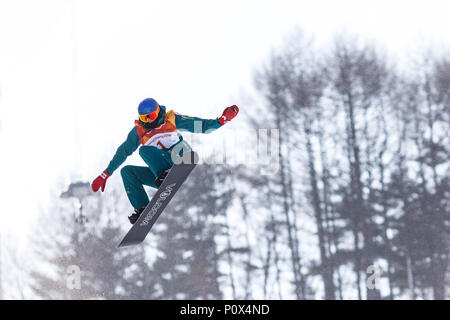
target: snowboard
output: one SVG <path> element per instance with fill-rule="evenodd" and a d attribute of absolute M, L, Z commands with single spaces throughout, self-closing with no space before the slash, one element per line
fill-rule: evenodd
<path fill-rule="evenodd" d="M 192 171 L 198 163 L 198 153 L 191 151 L 183 154 L 183 156 L 177 159 L 161 185 L 156 192 L 149 203 L 129 231 L 118 245 L 120 247 L 135 245 L 143 242 L 152 227 L 167 205 Z"/>

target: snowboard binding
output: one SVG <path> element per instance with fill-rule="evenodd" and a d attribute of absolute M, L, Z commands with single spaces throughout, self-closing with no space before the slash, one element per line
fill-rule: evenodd
<path fill-rule="evenodd" d="M 144 206 L 138 209 L 135 209 L 135 212 L 129 216 L 128 217 L 129 220 L 131 224 L 134 224 L 138 219 L 142 212 L 145 208 L 147 206 Z"/>

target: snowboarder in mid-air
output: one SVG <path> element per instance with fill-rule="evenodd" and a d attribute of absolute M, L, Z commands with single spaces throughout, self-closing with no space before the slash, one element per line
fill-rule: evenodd
<path fill-rule="evenodd" d="M 135 210 L 129 217 L 131 224 L 135 223 L 149 202 L 148 196 L 144 189 L 143 185 L 157 188 L 161 185 L 174 163 L 174 159 L 181 156 L 192 149 L 189 145 L 177 131 L 179 129 L 194 132 L 208 133 L 219 128 L 238 114 L 239 108 L 235 105 L 226 108 L 221 117 L 214 119 L 204 119 L 176 114 L 173 110 L 167 111 L 165 106 L 159 105 L 155 99 L 147 98 L 140 103 L 138 107 L 139 118 L 135 121 L 134 126 L 129 133 L 126 141 L 119 146 L 114 156 L 107 167 L 92 183 L 92 189 L 95 193 L 100 189 L 104 191 L 107 180 L 120 165 L 141 145 L 139 153 L 147 166 L 125 166 L 121 169 L 121 173 L 124 185 L 128 198 Z"/>

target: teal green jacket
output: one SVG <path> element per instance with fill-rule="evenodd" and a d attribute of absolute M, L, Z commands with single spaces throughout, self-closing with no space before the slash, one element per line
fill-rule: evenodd
<path fill-rule="evenodd" d="M 111 175 L 133 152 L 137 150 L 140 144 L 138 135 L 135 125 L 129 133 L 125 142 L 120 145 L 117 150 L 113 158 L 106 169 L 107 172 Z M 191 132 L 194 132 L 194 123 L 201 123 L 201 133 L 209 133 L 217 129 L 221 126 L 218 119 L 204 119 L 193 117 L 175 114 L 175 122 L 177 130 L 183 130 Z M 164 118 L 160 118 L 157 125 L 161 124 L 164 120 Z M 166 108 L 164 105 L 159 107 L 165 112 Z M 182 140 L 182 136 L 179 133 L 180 141 Z M 200 126 L 197 124 L 198 128 Z"/>

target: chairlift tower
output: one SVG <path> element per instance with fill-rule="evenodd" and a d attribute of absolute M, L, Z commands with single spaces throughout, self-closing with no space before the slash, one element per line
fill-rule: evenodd
<path fill-rule="evenodd" d="M 88 221 L 87 217 L 83 215 L 83 200 L 88 197 L 93 195 L 90 184 L 89 182 L 74 182 L 69 185 L 66 191 L 65 191 L 60 194 L 60 198 L 76 198 L 78 201 L 79 215 L 74 219 L 78 222 L 82 224 Z"/>

